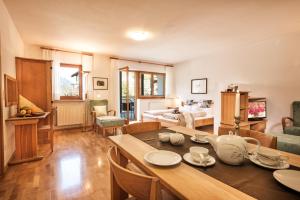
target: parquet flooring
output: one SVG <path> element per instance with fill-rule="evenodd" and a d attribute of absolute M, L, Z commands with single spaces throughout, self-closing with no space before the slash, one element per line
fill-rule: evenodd
<path fill-rule="evenodd" d="M 90 132 L 82 132 L 79 130 L 72 131 L 67 131 L 55 132 L 54 152 L 52 154 L 48 153 L 49 147 L 45 145 L 40 148 L 40 152 L 45 156 L 43 160 L 35 162 L 21 164 L 21 165 L 10 166 L 4 176 L 0 178 L 0 200 L 6 200 L 59 200 L 70 199 L 74 200 L 79 199 L 103 200 L 110 199 L 110 188 L 109 165 L 106 158 L 106 153 L 110 144 L 108 140 L 99 135 L 94 134 Z"/>

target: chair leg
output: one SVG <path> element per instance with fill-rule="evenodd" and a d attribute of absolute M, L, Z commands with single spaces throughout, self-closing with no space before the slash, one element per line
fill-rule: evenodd
<path fill-rule="evenodd" d="M 51 152 L 53 152 L 54 140 L 54 131 L 52 131 L 54 130 L 50 131 L 50 138 L 51 148 Z"/>

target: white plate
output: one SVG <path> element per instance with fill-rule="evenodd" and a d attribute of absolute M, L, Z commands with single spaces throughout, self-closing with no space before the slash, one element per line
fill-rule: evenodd
<path fill-rule="evenodd" d="M 276 166 L 266 165 L 262 163 L 258 160 L 257 161 L 256 155 L 249 155 L 249 157 L 250 161 L 251 161 L 256 164 L 263 167 L 271 169 L 285 169 L 289 168 L 289 163 L 285 161 L 283 161 L 280 165 Z"/>
<path fill-rule="evenodd" d="M 216 162 L 214 157 L 210 156 L 209 155 L 209 160 L 207 164 L 206 162 L 206 166 L 204 163 L 196 162 L 192 159 L 192 157 L 190 153 L 186 153 L 185 155 L 184 153 L 183 159 L 189 163 L 196 166 L 203 166 L 203 167 L 207 166 L 211 166 L 215 164 L 215 162 Z"/>
<path fill-rule="evenodd" d="M 296 191 L 300 192 L 300 171 L 292 170 L 277 170 L 273 172 L 273 175 L 276 180 L 282 184 Z"/>
<path fill-rule="evenodd" d="M 175 165 L 181 162 L 182 159 L 180 155 L 176 153 L 170 151 L 160 150 L 155 150 L 149 152 L 144 155 L 144 160 L 154 165 L 161 166 L 170 166 Z"/>
<path fill-rule="evenodd" d="M 210 143 L 208 141 L 204 139 L 205 140 L 197 140 L 195 136 L 192 136 L 190 139 L 194 142 L 204 144 Z"/>

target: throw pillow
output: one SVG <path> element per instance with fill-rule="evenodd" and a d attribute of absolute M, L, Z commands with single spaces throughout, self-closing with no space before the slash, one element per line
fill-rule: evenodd
<path fill-rule="evenodd" d="M 97 117 L 102 116 L 106 116 L 107 114 L 107 109 L 106 105 L 102 105 L 104 106 L 94 106 L 94 111 L 95 109 L 96 115 Z"/>

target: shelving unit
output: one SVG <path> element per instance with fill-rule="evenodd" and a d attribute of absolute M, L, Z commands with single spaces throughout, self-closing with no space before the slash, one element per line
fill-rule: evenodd
<path fill-rule="evenodd" d="M 233 92 L 221 92 L 221 126 L 226 127 L 234 127 L 234 118 L 236 98 L 237 93 Z M 240 92 L 240 116 L 241 118 L 240 127 L 246 129 L 250 129 L 250 127 L 248 121 L 248 101 L 249 95 L 248 97 L 248 92 Z"/>

